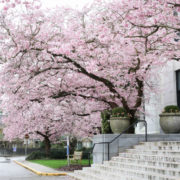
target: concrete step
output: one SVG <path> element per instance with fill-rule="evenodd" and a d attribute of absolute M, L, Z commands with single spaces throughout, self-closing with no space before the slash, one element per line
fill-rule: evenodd
<path fill-rule="evenodd" d="M 92 173 L 85 170 L 80 172 L 75 171 L 71 177 L 75 178 L 73 179 L 82 180 L 144 180 L 144 179 L 133 177 L 135 176 L 129 176 L 121 175 L 117 177 L 113 175 L 115 174 L 110 173 L 112 174 L 108 173 L 108 174 L 106 173 L 101 175 L 101 174 L 97 176 L 97 174 L 96 173 Z M 173 178 L 172 180 L 174 180 Z"/>
<path fill-rule="evenodd" d="M 123 170 L 125 169 L 129 170 L 130 169 L 140 171 L 151 173 L 157 173 L 163 175 L 168 175 L 166 176 L 170 175 L 176 177 L 180 177 L 180 170 L 176 168 L 170 168 L 154 166 L 138 164 L 128 163 L 121 162 L 115 163 L 113 164 L 109 162 L 110 163 L 105 163 L 104 165 L 100 166 L 98 166 L 108 171 L 108 170 L 112 170 L 110 171 L 117 169 L 117 171 L 123 169 Z"/>
<path fill-rule="evenodd" d="M 170 156 L 176 156 L 180 157 L 180 149 L 179 151 L 171 150 L 152 150 L 146 149 L 148 150 L 144 149 L 127 149 L 126 151 L 127 153 L 131 153 L 138 154 L 136 153 L 145 154 L 154 155 L 167 156 L 165 155 Z"/>
<path fill-rule="evenodd" d="M 110 161 L 105 161 L 104 164 L 110 164 L 111 166 L 115 165 L 115 166 L 119 164 L 120 163 L 129 163 L 134 164 L 138 165 L 137 164 L 149 166 L 161 167 L 166 168 L 171 168 L 180 169 L 180 162 L 169 162 L 167 161 L 161 162 L 153 160 L 155 161 L 145 160 L 147 161 L 143 160 L 140 159 L 140 160 L 133 159 L 131 158 L 117 157 L 117 160 L 115 156 L 111 161 Z"/>
<path fill-rule="evenodd" d="M 104 164 L 93 164 L 92 167 L 87 167 L 80 171 L 76 171 L 71 175 L 74 179 L 79 180 L 180 180 L 180 141 L 161 141 L 159 142 L 144 142 L 139 144 L 133 147 L 133 149 L 129 149 L 125 152 L 121 153 L 117 157 L 113 157 L 110 161 L 105 161 Z"/>
<path fill-rule="evenodd" d="M 94 167 L 87 169 L 83 169 L 84 174 L 93 174 L 97 176 L 102 178 L 102 179 L 106 177 L 109 179 L 110 178 L 114 180 L 116 179 L 118 180 L 123 177 L 124 178 L 123 176 L 127 176 L 137 178 L 144 178 L 144 180 L 163 180 L 171 180 L 177 179 L 180 176 L 174 176 L 174 177 L 170 175 L 165 175 L 153 172 L 149 172 L 141 170 L 133 169 L 122 168 L 118 168 L 112 167 L 114 168 L 106 167 L 103 165 L 99 165 L 101 166 Z"/>
<path fill-rule="evenodd" d="M 79 172 L 80 171 L 75 171 L 75 172 L 70 174 L 69 176 L 71 176 L 73 178 L 77 180 L 100 180 L 102 179 L 95 176 L 96 175 L 85 173 L 84 175 L 83 171 Z M 107 180 L 109 179 L 105 179 L 103 180 Z"/>
<path fill-rule="evenodd" d="M 159 145 L 155 145 L 145 144 L 141 144 L 133 146 L 134 147 L 131 149 L 136 149 L 141 150 L 141 149 L 156 150 L 168 150 L 177 151 L 175 150 L 180 151 L 180 146 L 176 145 L 172 145 L 168 146 L 164 145 L 163 146 Z"/>
<path fill-rule="evenodd" d="M 180 157 L 176 156 L 168 155 L 153 155 L 145 154 L 131 153 L 128 152 L 124 153 L 120 153 L 119 156 L 115 157 L 114 157 L 111 159 L 122 157 L 130 158 L 140 160 L 149 161 L 150 159 L 150 161 L 154 160 L 152 161 L 167 162 L 165 161 L 172 162 L 180 162 Z"/>
<path fill-rule="evenodd" d="M 152 146 L 152 145 L 156 146 L 160 146 L 158 145 L 163 146 L 173 146 L 171 145 L 175 146 L 174 145 L 180 146 L 180 141 L 155 141 L 151 142 L 141 142 L 138 144 L 146 146 L 147 145 L 148 147 L 148 145 Z"/>

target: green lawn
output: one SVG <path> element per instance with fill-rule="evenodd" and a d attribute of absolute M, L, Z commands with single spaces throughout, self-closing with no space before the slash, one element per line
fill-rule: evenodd
<path fill-rule="evenodd" d="M 52 168 L 56 169 L 64 166 L 67 166 L 67 160 L 62 159 L 64 160 L 48 160 L 44 159 L 46 160 L 31 160 L 29 161 L 35 163 L 39 164 Z M 88 165 L 89 164 L 89 160 L 87 160 L 83 159 L 81 164 L 84 165 Z M 92 164 L 92 161 L 91 162 Z"/>

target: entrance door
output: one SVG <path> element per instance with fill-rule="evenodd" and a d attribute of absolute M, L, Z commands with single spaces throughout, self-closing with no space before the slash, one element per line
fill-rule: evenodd
<path fill-rule="evenodd" d="M 176 80 L 177 94 L 177 104 L 180 109 L 180 70 L 179 70 L 177 71 L 176 72 Z"/>

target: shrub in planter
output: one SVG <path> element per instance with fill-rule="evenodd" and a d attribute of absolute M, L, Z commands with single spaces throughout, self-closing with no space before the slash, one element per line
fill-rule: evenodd
<path fill-rule="evenodd" d="M 176 113 L 180 112 L 180 110 L 178 106 L 172 105 L 168 105 L 170 106 L 166 106 L 164 109 L 164 113 Z"/>
<path fill-rule="evenodd" d="M 117 107 L 113 109 L 112 110 L 111 117 L 128 117 L 128 114 L 127 113 L 123 107 Z"/>
<path fill-rule="evenodd" d="M 125 109 L 121 107 L 117 107 L 113 109 L 112 108 L 112 112 L 110 120 L 110 126 L 113 132 L 114 133 L 118 134 L 121 133 L 129 127 L 130 123 L 130 119 L 128 114 L 125 110 Z"/>
<path fill-rule="evenodd" d="M 169 105 L 171 106 L 166 106 L 164 109 L 163 113 L 160 114 L 160 125 L 162 129 L 165 133 L 180 133 L 180 112 L 179 107 L 174 105 Z"/>

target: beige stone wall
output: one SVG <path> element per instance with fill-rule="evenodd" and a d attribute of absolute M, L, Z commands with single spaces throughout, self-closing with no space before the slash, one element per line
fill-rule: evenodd
<path fill-rule="evenodd" d="M 145 101 L 145 114 L 146 112 L 145 118 L 148 124 L 148 133 L 153 134 L 162 133 L 162 131 L 159 124 L 159 115 L 163 110 L 164 107 L 168 105 L 177 105 L 176 83 L 176 70 L 180 69 L 180 62 L 171 61 L 173 62 L 168 62 L 166 66 L 162 68 L 160 67 L 157 68 L 153 70 L 155 74 L 156 73 L 158 72 L 160 73 L 159 77 L 152 77 L 154 78 L 149 81 L 154 82 L 152 83 L 158 90 L 150 94 L 150 99 Z M 144 128 L 143 125 L 138 125 L 136 129 L 136 133 L 139 134 L 144 132 Z"/>

